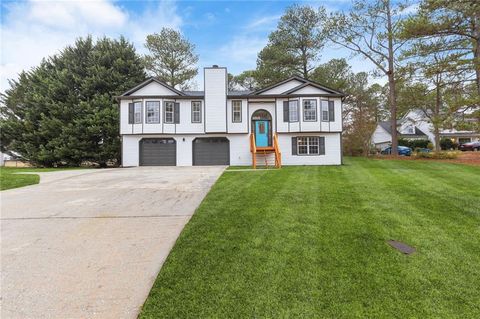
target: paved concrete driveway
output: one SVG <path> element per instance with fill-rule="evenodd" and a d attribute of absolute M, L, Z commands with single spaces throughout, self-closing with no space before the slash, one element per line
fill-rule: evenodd
<path fill-rule="evenodd" d="M 181 231 L 212 185 L 223 171 L 223 167 L 144 167 L 117 169 L 64 171 L 41 174 L 41 184 L 1 192 L 1 318 L 135 318 L 147 295 L 160 268 Z"/>

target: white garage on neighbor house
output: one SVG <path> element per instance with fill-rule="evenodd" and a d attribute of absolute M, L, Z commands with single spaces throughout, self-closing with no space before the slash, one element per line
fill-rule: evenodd
<path fill-rule="evenodd" d="M 122 166 L 176 165 L 181 166 L 205 165 L 341 165 L 342 103 L 343 93 L 299 77 L 292 77 L 269 87 L 256 91 L 228 91 L 227 68 L 214 66 L 204 69 L 204 91 L 180 91 L 154 78 L 151 78 L 119 96 L 120 106 L 120 131 L 122 139 Z"/>

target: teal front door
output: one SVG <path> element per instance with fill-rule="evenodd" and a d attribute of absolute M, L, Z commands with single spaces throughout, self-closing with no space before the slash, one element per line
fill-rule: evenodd
<path fill-rule="evenodd" d="M 259 121 L 255 121 L 255 142 L 257 147 L 267 147 L 269 143 L 268 135 L 269 129 L 269 121 L 257 120 Z"/>

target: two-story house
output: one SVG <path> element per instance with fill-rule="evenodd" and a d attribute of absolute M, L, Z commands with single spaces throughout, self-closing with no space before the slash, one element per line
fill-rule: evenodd
<path fill-rule="evenodd" d="M 253 165 L 275 164 L 292 165 L 341 165 L 342 103 L 343 93 L 299 77 L 292 77 L 269 87 L 254 92 L 242 91 L 228 92 L 227 68 L 212 66 L 204 69 L 204 91 L 180 91 L 153 78 L 147 80 L 118 97 L 120 104 L 120 130 L 122 141 L 122 166 L 163 165 L 189 166 L 194 165 Z"/>

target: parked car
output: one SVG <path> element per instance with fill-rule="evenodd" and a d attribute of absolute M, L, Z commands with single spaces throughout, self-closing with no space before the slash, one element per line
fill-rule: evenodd
<path fill-rule="evenodd" d="M 432 151 L 428 148 L 418 148 L 414 150 L 418 153 L 429 153 Z"/>
<path fill-rule="evenodd" d="M 475 141 L 477 142 L 471 142 L 463 144 L 459 146 L 459 150 L 464 151 L 480 151 L 480 141 Z"/>
<path fill-rule="evenodd" d="M 410 147 L 400 146 L 398 146 L 398 155 L 405 156 L 411 156 L 412 150 Z M 388 147 L 381 151 L 381 154 L 387 155 L 391 154 L 391 146 Z"/>

